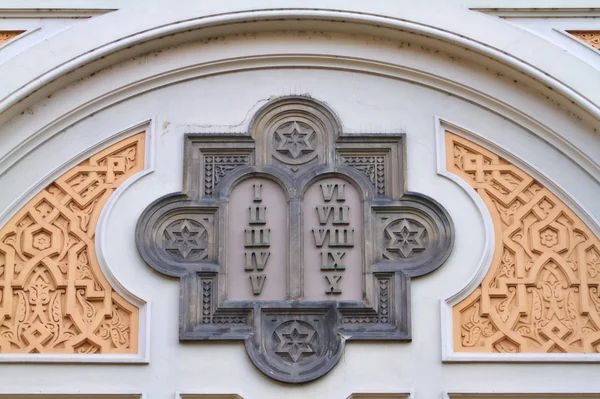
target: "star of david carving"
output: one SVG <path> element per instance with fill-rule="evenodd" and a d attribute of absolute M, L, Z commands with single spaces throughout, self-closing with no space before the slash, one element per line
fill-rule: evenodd
<path fill-rule="evenodd" d="M 416 225 L 412 225 L 404 218 L 399 224 L 394 227 L 387 227 L 386 232 L 393 241 L 387 246 L 387 249 L 393 251 L 398 251 L 406 258 L 412 254 L 415 249 L 424 250 L 425 246 L 422 240 L 425 229 Z"/>
<path fill-rule="evenodd" d="M 184 260 L 194 250 L 204 250 L 207 248 L 203 241 L 203 237 L 206 232 L 206 230 L 201 227 L 197 227 L 191 224 L 186 218 L 184 221 L 177 226 L 177 224 L 173 224 L 165 229 L 168 239 L 164 248 L 168 250 L 177 250 Z"/>
<path fill-rule="evenodd" d="M 309 329 L 294 321 L 292 324 L 285 328 L 278 330 L 275 332 L 279 340 L 279 345 L 276 351 L 277 354 L 289 356 L 295 364 L 304 354 L 314 354 L 315 352 L 312 346 L 312 340 L 315 333 L 314 330 Z"/>
<path fill-rule="evenodd" d="M 277 147 L 278 152 L 288 152 L 292 158 L 296 159 L 305 152 L 308 153 L 315 150 L 310 142 L 310 138 L 314 132 L 311 128 L 305 128 L 296 122 L 293 122 L 286 127 L 280 128 L 275 131 L 275 133 L 278 137 L 279 141 Z"/>

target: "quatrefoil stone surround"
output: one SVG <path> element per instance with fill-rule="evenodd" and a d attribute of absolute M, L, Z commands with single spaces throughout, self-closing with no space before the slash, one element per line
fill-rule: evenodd
<path fill-rule="evenodd" d="M 143 212 L 136 230 L 137 247 L 144 260 L 161 274 L 180 278 L 180 340 L 243 340 L 250 358 L 256 367 L 266 375 L 282 382 L 301 383 L 319 378 L 335 366 L 343 353 L 345 342 L 355 340 L 411 341 L 409 279 L 434 271 L 449 256 L 453 243 L 453 225 L 446 211 L 431 198 L 405 190 L 405 136 L 401 134 L 343 134 L 339 120 L 327 106 L 308 97 L 285 97 L 269 102 L 258 111 L 251 122 L 248 134 L 187 134 L 185 138 L 184 192 L 171 194 L 157 200 Z"/>

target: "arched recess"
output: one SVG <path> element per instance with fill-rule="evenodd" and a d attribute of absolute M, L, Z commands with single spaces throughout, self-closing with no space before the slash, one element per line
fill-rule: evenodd
<path fill-rule="evenodd" d="M 116 199 L 133 182 L 150 171 L 151 159 L 151 123 L 142 122 L 115 134 L 78 155 L 37 182 L 2 214 L 0 232 L 0 362 L 83 362 L 88 363 L 147 362 L 147 337 L 148 307 L 146 302 L 131 293 L 117 281 L 108 267 L 102 250 L 104 225 Z"/>
<path fill-rule="evenodd" d="M 600 360 L 600 301 L 597 278 L 600 265 L 600 234 L 597 220 L 565 190 L 532 166 L 478 135 L 454 124 L 439 119 L 437 132 L 438 172 L 459 184 L 471 197 L 482 215 L 486 232 L 486 244 L 478 268 L 466 286 L 442 303 L 442 353 L 444 361 L 552 361 L 579 362 Z"/>

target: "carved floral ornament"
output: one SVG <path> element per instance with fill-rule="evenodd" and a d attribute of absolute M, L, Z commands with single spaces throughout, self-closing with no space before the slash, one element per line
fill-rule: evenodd
<path fill-rule="evenodd" d="M 600 353 L 600 241 L 575 213 L 555 195 L 528 174 L 492 152 L 462 137 L 446 132 L 447 170 L 462 178 L 476 190 L 488 209 L 493 221 L 496 240 L 492 263 L 481 284 L 467 297 L 453 307 L 454 351 L 461 352 L 529 353 Z"/>
<path fill-rule="evenodd" d="M 95 238 L 96 228 L 101 211 L 114 190 L 144 167 L 144 132 L 119 142 L 97 153 L 65 173 L 30 200 L 0 231 L 0 353 L 81 354 L 127 354 L 138 353 L 138 308 L 116 293 L 102 273 L 96 257 Z"/>
<path fill-rule="evenodd" d="M 185 138 L 184 192 L 168 195 L 152 203 L 140 217 L 136 231 L 138 250 L 146 262 L 160 273 L 181 279 L 179 340 L 243 340 L 250 358 L 260 371 L 279 381 L 296 383 L 310 381 L 327 373 L 341 357 L 346 340 L 411 340 L 409 284 L 411 279 L 433 271 L 445 261 L 453 245 L 453 226 L 445 210 L 433 200 L 419 194 L 405 192 L 405 135 L 373 134 L 344 135 L 334 113 L 321 103 L 305 97 L 283 97 L 267 104 L 253 117 L 248 134 L 188 134 Z"/>

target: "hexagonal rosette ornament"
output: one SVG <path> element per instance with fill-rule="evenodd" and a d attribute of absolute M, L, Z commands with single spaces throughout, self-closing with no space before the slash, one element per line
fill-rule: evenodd
<path fill-rule="evenodd" d="M 242 340 L 255 366 L 266 375 L 281 382 L 300 383 L 319 378 L 333 368 L 343 353 L 345 342 L 355 340 L 411 341 L 409 279 L 432 272 L 447 259 L 453 244 L 453 225 L 446 211 L 430 197 L 405 191 L 405 134 L 343 134 L 339 120 L 326 105 L 307 97 L 283 97 L 267 103 L 252 119 L 248 134 L 186 134 L 185 139 L 184 192 L 171 194 L 157 200 L 144 211 L 137 225 L 136 236 L 138 250 L 145 261 L 158 272 L 181 279 L 179 340 Z"/>

